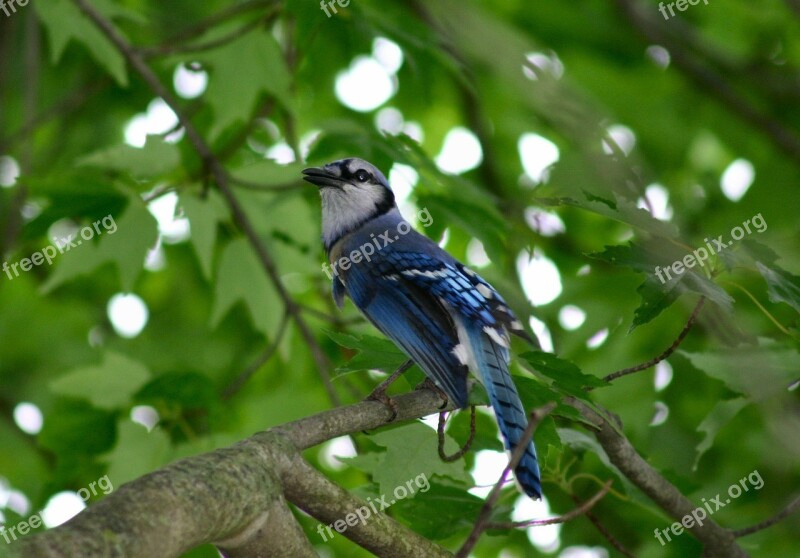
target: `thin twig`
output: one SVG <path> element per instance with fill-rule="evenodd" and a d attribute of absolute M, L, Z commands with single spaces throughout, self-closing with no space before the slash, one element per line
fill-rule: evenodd
<path fill-rule="evenodd" d="M 276 351 L 285 333 L 288 328 L 289 314 L 284 312 L 278 329 L 273 339 L 261 356 L 240 374 L 223 392 L 222 399 L 228 399 L 236 393 L 250 378 L 259 369 L 271 358 Z"/>
<path fill-rule="evenodd" d="M 636 558 L 602 523 L 598 517 L 590 510 L 587 510 L 585 514 L 587 518 L 607 541 L 619 552 L 628 558 Z M 581 503 L 579 498 L 574 494 L 570 494 L 571 497 L 577 504 Z"/>
<path fill-rule="evenodd" d="M 468 438 L 463 447 L 453 454 L 448 456 L 445 452 L 445 420 L 446 412 L 440 412 L 437 431 L 438 437 L 438 454 L 441 460 L 445 462 L 455 462 L 468 452 L 474 440 L 476 429 L 476 409 L 473 404 L 470 408 L 471 413 L 469 434 Z"/>
<path fill-rule="evenodd" d="M 786 2 L 790 9 L 794 12 L 796 16 L 800 17 L 800 0 L 786 0 Z"/>
<path fill-rule="evenodd" d="M 733 535 L 737 538 L 749 535 L 765 529 L 781 521 L 799 509 L 800 509 L 800 496 L 798 496 L 782 510 L 772 517 L 766 520 L 752 526 L 736 530 L 732 530 Z"/>
<path fill-rule="evenodd" d="M 365 321 L 364 317 L 360 315 L 344 318 L 334 315 L 329 314 L 307 305 L 299 304 L 301 310 L 321 320 L 337 325 L 343 325 L 341 326 L 352 325 L 362 323 Z"/>
<path fill-rule="evenodd" d="M 36 131 L 39 127 L 56 118 L 62 119 L 70 113 L 85 104 L 90 98 L 111 86 L 113 81 L 109 78 L 103 77 L 90 83 L 81 85 L 56 103 L 25 123 L 21 128 L 2 140 L 0 144 L 0 150 L 11 150 L 13 145 L 16 141 L 21 140 Z"/>
<path fill-rule="evenodd" d="M 230 208 L 234 221 L 242 230 L 255 251 L 261 263 L 283 302 L 287 311 L 297 324 L 300 333 L 312 354 L 324 386 L 332 403 L 338 406 L 341 402 L 330 380 L 328 359 L 303 318 L 298 305 L 292 298 L 281 280 L 281 276 L 271 254 L 262 242 L 243 208 L 231 189 L 228 179 L 228 173 L 189 119 L 185 115 L 177 100 L 133 48 L 119 33 L 112 24 L 85 0 L 72 0 L 79 8 L 108 38 L 149 86 L 173 111 L 186 130 L 186 137 L 200 157 L 205 168 L 209 171 Z"/>
<path fill-rule="evenodd" d="M 609 374 L 603 378 L 604 381 L 610 382 L 620 377 L 644 370 L 656 365 L 667 358 L 677 349 L 693 326 L 705 302 L 705 297 L 701 297 L 695 307 L 689 319 L 683 329 L 670 347 L 654 358 L 644 363 L 617 371 Z"/>
<path fill-rule="evenodd" d="M 543 418 L 557 406 L 553 401 L 540 408 L 533 410 L 529 416 L 529 422 L 512 454 L 509 462 L 481 508 L 477 519 L 470 534 L 456 554 L 454 558 L 466 558 L 477 543 L 480 536 L 486 529 L 492 511 L 500 495 L 501 490 L 511 470 L 515 468 L 521 459 L 536 428 Z"/>
<path fill-rule="evenodd" d="M 728 284 L 742 291 L 754 304 L 781 332 L 796 340 L 800 340 L 800 336 L 789 330 L 778 321 L 773 314 L 768 311 L 750 291 L 743 286 L 733 281 L 725 280 L 722 284 Z"/>
<path fill-rule="evenodd" d="M 295 21 L 291 14 L 287 14 L 284 20 L 284 32 L 286 36 L 284 58 L 291 77 L 289 88 L 290 94 L 294 95 L 296 91 L 296 71 L 298 59 L 298 54 L 295 48 L 296 42 L 297 26 Z M 303 160 L 302 151 L 300 148 L 296 127 L 296 123 L 292 111 L 283 109 L 284 123 L 286 141 L 293 151 L 295 161 L 299 162 Z"/>
<path fill-rule="evenodd" d="M 277 0 L 252 0 L 250 1 L 241 3 L 216 13 L 203 20 L 198 23 L 180 31 L 171 37 L 161 45 L 140 50 L 141 53 L 147 50 L 155 51 L 159 49 L 165 49 L 174 44 L 182 43 L 204 34 L 212 28 L 243 13 L 262 8 L 271 7 L 277 4 Z"/>
<path fill-rule="evenodd" d="M 486 522 L 486 529 L 494 529 L 503 530 L 541 526 L 556 524 L 565 523 L 587 512 L 601 499 L 607 494 L 611 487 L 613 480 L 609 480 L 603 486 L 594 496 L 578 507 L 563 515 L 553 518 L 515 522 Z"/>
<path fill-rule="evenodd" d="M 166 44 L 153 47 L 142 48 L 137 51 L 145 58 L 164 55 L 183 54 L 201 52 L 213 49 L 234 41 L 267 22 L 272 14 L 268 14 L 245 24 L 233 31 L 217 39 L 191 45 L 173 44 Z"/>
<path fill-rule="evenodd" d="M 669 52 L 672 61 L 696 86 L 705 91 L 711 93 L 712 97 L 728 108 L 732 113 L 761 131 L 781 150 L 796 162 L 800 161 L 800 137 L 785 125 L 785 120 L 759 109 L 750 102 L 748 98 L 731 85 L 731 81 L 708 65 L 702 64 L 691 51 L 685 48 L 685 41 L 683 37 L 675 37 L 667 31 L 668 26 L 661 25 L 657 18 L 652 15 L 655 11 L 635 0 L 616 0 L 616 4 L 631 23 L 651 43 L 663 45 Z"/>
<path fill-rule="evenodd" d="M 585 420 L 586 424 L 596 429 L 594 433 L 597 440 L 605 451 L 611 463 L 640 490 L 669 516 L 679 521 L 695 509 L 696 505 L 636 451 L 629 439 L 622 434 L 622 423 L 606 409 L 597 410 L 579 399 L 567 395 L 562 402 L 577 409 Z M 736 544 L 735 538 L 729 530 L 723 528 L 710 517 L 704 523 L 695 525 L 687 530 L 715 556 L 730 558 L 748 558 L 747 552 Z"/>

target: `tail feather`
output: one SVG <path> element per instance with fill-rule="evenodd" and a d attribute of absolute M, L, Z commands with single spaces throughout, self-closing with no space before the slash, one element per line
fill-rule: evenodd
<path fill-rule="evenodd" d="M 517 446 L 528 423 L 528 419 L 508 369 L 509 352 L 507 348 L 497 343 L 495 339 L 476 326 L 470 330 L 470 343 L 473 349 L 474 364 L 479 372 L 493 408 L 507 449 L 512 452 Z M 529 441 L 520 461 L 515 470 L 515 476 L 525 493 L 535 499 L 541 498 L 541 483 L 538 461 L 533 443 Z"/>

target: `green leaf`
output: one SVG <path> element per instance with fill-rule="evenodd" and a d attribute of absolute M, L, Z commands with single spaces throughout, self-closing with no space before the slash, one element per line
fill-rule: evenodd
<path fill-rule="evenodd" d="M 40 288 L 44 294 L 48 293 L 61 284 L 82 275 L 88 274 L 107 262 L 115 263 L 119 271 L 122 290 L 130 293 L 143 267 L 146 255 L 155 244 L 158 237 L 157 222 L 147 210 L 142 201 L 134 198 L 130 202 L 124 214 L 117 220 L 110 220 L 108 230 L 100 228 L 102 232 L 98 243 L 82 241 L 79 236 L 75 242 L 76 246 L 70 248 L 56 258 L 58 263 L 55 270 Z"/>
<path fill-rule="evenodd" d="M 128 82 L 124 57 L 119 52 L 116 48 L 105 36 L 87 17 L 83 15 L 73 2 L 69 0 L 50 0 L 46 3 L 33 2 L 34 9 L 43 25 L 47 30 L 50 42 L 52 64 L 57 64 L 70 40 L 74 39 L 85 47 L 96 61 L 115 79 L 120 86 L 127 87 Z M 109 2 L 97 3 L 106 7 L 114 5 Z M 108 17 L 106 12 L 103 16 Z"/>
<path fill-rule="evenodd" d="M 590 452 L 596 455 L 605 466 L 616 475 L 625 487 L 628 493 L 636 493 L 635 489 L 631 490 L 633 487 L 632 483 L 625 477 L 611 461 L 604 449 L 595 438 L 591 437 L 584 433 L 574 429 L 568 428 L 559 428 L 557 429 L 560 440 L 575 452 Z"/>
<path fill-rule="evenodd" d="M 800 355 L 795 348 L 783 346 L 768 340 L 762 340 L 761 345 L 756 347 L 751 346 L 727 349 L 723 351 L 692 353 L 681 351 L 691 362 L 693 366 L 711 377 L 722 381 L 733 391 L 746 395 L 753 401 L 762 401 L 777 394 L 786 393 L 788 386 L 797 380 L 800 375 Z"/>
<path fill-rule="evenodd" d="M 42 480 L 50 474 L 50 466 L 47 457 L 36 444 L 31 444 L 28 435 L 22 431 L 12 420 L 0 421 L 0 447 L 7 448 L 14 448 L 13 451 L 0 451 L 0 469 L 9 483 L 23 492 L 33 501 L 40 497 Z"/>
<path fill-rule="evenodd" d="M 429 480 L 435 475 L 441 475 L 468 484 L 473 482 L 465 467 L 464 459 L 451 463 L 444 462 L 438 457 L 436 433 L 430 428 L 420 423 L 416 422 L 401 427 L 373 434 L 370 438 L 373 442 L 386 449 L 380 464 L 372 473 L 373 480 L 378 483 L 381 494 L 391 495 L 396 486 L 404 486 L 407 481 L 423 474 Z M 449 455 L 460 449 L 453 439 L 446 435 L 445 450 Z"/>
<path fill-rule="evenodd" d="M 49 413 L 45 416 L 44 425 L 38 436 L 38 440 L 41 445 L 52 450 L 63 458 L 78 459 L 82 456 L 99 454 L 109 450 L 113 446 L 116 435 L 115 416 L 113 412 L 98 409 L 83 401 L 59 399 Z"/>
<path fill-rule="evenodd" d="M 243 302 L 248 310 L 255 328 L 270 339 L 276 331 L 284 311 L 283 303 L 248 242 L 245 238 L 238 238 L 229 243 L 225 248 L 220 260 L 215 289 L 215 299 L 210 320 L 211 327 L 216 328 L 223 316 L 238 302 Z"/>
<path fill-rule="evenodd" d="M 424 194 L 419 196 L 419 204 L 427 209 L 432 217 L 432 224 L 440 221 L 449 225 L 455 225 L 461 228 L 472 236 L 483 242 L 490 253 L 500 255 L 506 252 L 503 238 L 499 233 L 506 229 L 507 225 L 504 219 L 496 214 L 492 206 L 478 204 L 468 200 L 451 196 L 444 196 Z"/>
<path fill-rule="evenodd" d="M 207 53 L 198 56 L 213 68 L 208 88 L 204 96 L 213 110 L 215 117 L 210 136 L 214 139 L 231 124 L 247 121 L 252 115 L 252 111 L 261 94 L 265 92 L 272 94 L 285 108 L 291 110 L 293 105 L 289 91 L 290 75 L 279 45 L 271 33 L 264 31 L 247 33 L 238 39 Z M 217 34 L 222 34 L 226 30 L 218 29 L 204 37 L 211 40 Z"/>
<path fill-rule="evenodd" d="M 634 312 L 634 317 L 631 324 L 628 329 L 629 334 L 637 327 L 646 324 L 654 319 L 662 312 L 676 301 L 682 293 L 683 289 L 677 288 L 680 282 L 668 282 L 667 285 L 659 285 L 654 276 L 648 276 L 644 282 L 636 289 L 641 298 L 641 302 Z"/>
<path fill-rule="evenodd" d="M 595 376 L 585 374 L 573 363 L 546 352 L 540 351 L 525 352 L 520 357 L 524 359 L 537 371 L 553 380 L 553 386 L 568 394 L 583 400 L 587 399 L 587 393 L 584 388 L 590 387 L 595 388 L 607 387 L 608 383 Z"/>
<path fill-rule="evenodd" d="M 411 525 L 414 531 L 424 537 L 435 540 L 442 540 L 471 528 L 485 500 L 471 494 L 465 490 L 450 486 L 429 483 L 429 488 L 425 491 L 425 484 L 416 492 L 413 499 L 409 498 L 398 500 L 392 512 Z"/>
<path fill-rule="evenodd" d="M 181 161 L 179 149 L 176 145 L 168 143 L 156 136 L 148 136 L 145 146 L 141 148 L 125 145 L 118 145 L 99 150 L 78 159 L 75 165 L 97 167 L 129 174 L 138 179 L 156 177 L 169 172 L 178 167 Z"/>
<path fill-rule="evenodd" d="M 234 170 L 231 173 L 233 177 L 260 185 L 266 188 L 285 186 L 293 184 L 303 184 L 301 171 L 309 165 L 300 163 L 283 164 L 279 164 L 269 159 L 265 159 Z"/>
<path fill-rule="evenodd" d="M 712 447 L 717 433 L 735 417 L 741 409 L 752 403 L 743 397 L 722 401 L 718 401 L 714 407 L 698 426 L 697 431 L 705 434 L 704 438 L 696 447 L 696 454 L 693 468 L 696 472 L 700 460 L 704 454 Z"/>
<path fill-rule="evenodd" d="M 93 169 L 83 168 L 72 168 L 59 173 L 50 173 L 46 176 L 30 176 L 27 181 L 28 190 L 31 197 L 47 198 L 50 202 L 24 229 L 24 238 L 30 240 L 44 237 L 52 224 L 61 219 L 75 219 L 77 215 L 93 222 L 108 215 L 120 216 L 129 202 L 129 198 L 105 177 Z"/>
<path fill-rule="evenodd" d="M 773 249 L 767 246 L 749 238 L 744 238 L 735 245 L 733 249 L 723 251 L 718 253 L 720 257 L 725 263 L 728 270 L 732 270 L 736 267 L 742 267 L 755 268 L 756 263 L 760 262 L 765 265 L 772 267 L 778 267 L 773 264 L 781 258 Z"/>
<path fill-rule="evenodd" d="M 224 201 L 217 192 L 212 190 L 208 192 L 207 198 L 203 200 L 197 196 L 187 192 L 180 194 L 180 204 L 189 220 L 191 229 L 191 242 L 205 277 L 210 280 L 212 276 L 214 249 L 217 237 L 218 225 L 226 221 L 228 216 Z"/>
<path fill-rule="evenodd" d="M 514 375 L 513 378 L 516 385 L 522 402 L 525 409 L 530 410 L 541 407 L 551 401 L 557 404 L 556 408 L 551 412 L 551 416 L 559 416 L 572 421 L 583 422 L 587 424 L 592 424 L 582 417 L 578 410 L 571 406 L 560 403 L 563 397 L 560 393 L 544 383 L 536 379 L 518 375 Z M 559 441 L 558 447 L 562 446 Z"/>
<path fill-rule="evenodd" d="M 376 452 L 372 451 L 351 457 L 344 457 L 336 456 L 337 460 L 370 475 L 379 468 L 383 460 L 383 452 Z"/>
<path fill-rule="evenodd" d="M 145 385 L 136 393 L 136 401 L 158 407 L 167 404 L 175 404 L 185 409 L 194 409 L 203 408 L 207 409 L 217 403 L 218 399 L 214 384 L 207 376 L 194 372 L 171 372 L 165 374 L 161 374 Z"/>
<path fill-rule="evenodd" d="M 113 450 L 104 459 L 109 463 L 108 476 L 115 484 L 115 488 L 122 484 L 135 479 L 165 464 L 169 456 L 170 446 L 169 437 L 160 428 L 155 428 L 149 431 L 143 426 L 126 419 L 118 421 L 118 440 Z"/>
<path fill-rule="evenodd" d="M 646 274 L 646 280 L 636 289 L 642 298 L 640 306 L 635 310 L 634 318 L 629 329 L 629 333 L 639 326 L 651 321 L 686 292 L 692 292 L 705 296 L 708 300 L 717 304 L 727 311 L 732 311 L 733 299 L 719 286 L 697 271 L 697 265 L 693 264 L 693 268 L 686 269 L 680 274 L 676 274 L 669 269 L 673 263 L 681 261 L 689 253 L 662 239 L 653 239 L 640 244 L 630 243 L 626 245 L 606 246 L 604 251 L 587 254 L 591 257 L 618 266 L 624 266 Z"/>
<path fill-rule="evenodd" d="M 97 250 L 97 255 L 100 261 L 111 261 L 115 262 L 119 270 L 122 289 L 128 293 L 132 290 L 136 280 L 144 267 L 144 262 L 148 253 L 156 244 L 158 237 L 158 227 L 157 222 L 147 209 L 144 203 L 137 199 L 133 199 L 125 212 L 119 220 L 118 230 L 113 233 L 102 234 Z"/>
<path fill-rule="evenodd" d="M 401 352 L 394 343 L 386 339 L 364 334 L 357 335 L 330 331 L 324 331 L 328 336 L 340 346 L 359 351 L 347 364 L 341 366 L 336 369 L 337 377 L 347 373 L 364 370 L 381 370 L 388 373 L 393 372 L 409 358 Z"/>
<path fill-rule="evenodd" d="M 769 298 L 772 302 L 783 302 L 789 305 L 800 313 L 800 277 L 790 273 L 773 264 L 770 268 L 760 262 L 756 262 L 756 266 L 764 279 L 767 282 Z"/>
<path fill-rule="evenodd" d="M 78 368 L 71 371 L 50 382 L 49 387 L 55 393 L 66 396 L 85 399 L 98 408 L 110 410 L 127 406 L 136 392 L 146 383 L 150 376 L 149 370 L 142 364 L 123 355 L 108 350 L 103 356 L 102 362 L 98 365 Z"/>
<path fill-rule="evenodd" d="M 584 192 L 585 201 L 570 197 L 550 198 L 536 198 L 540 203 L 550 206 L 564 205 L 578 207 L 621 222 L 664 239 L 678 239 L 678 230 L 675 225 L 655 218 L 646 210 L 637 206 L 634 202 L 614 193 L 614 200 L 609 200 Z"/>

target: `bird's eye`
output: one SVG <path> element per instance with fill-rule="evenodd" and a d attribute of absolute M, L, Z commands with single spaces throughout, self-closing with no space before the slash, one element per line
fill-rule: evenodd
<path fill-rule="evenodd" d="M 360 170 L 355 173 L 355 175 L 356 179 L 361 182 L 367 182 L 370 176 L 368 172 L 364 170 Z"/>

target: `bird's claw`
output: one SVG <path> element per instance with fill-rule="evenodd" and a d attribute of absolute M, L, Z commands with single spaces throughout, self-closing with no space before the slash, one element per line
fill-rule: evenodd
<path fill-rule="evenodd" d="M 438 395 L 442 401 L 442 405 L 438 408 L 441 410 L 445 409 L 449 403 L 449 399 L 446 393 L 433 382 L 430 378 L 426 377 L 423 381 L 415 387 L 415 390 L 429 389 Z"/>
<path fill-rule="evenodd" d="M 396 402 L 386 394 L 386 388 L 381 386 L 378 387 L 366 397 L 366 400 L 381 402 L 391 413 L 391 415 L 387 422 L 391 422 L 396 419 L 398 412 L 398 408 Z"/>

